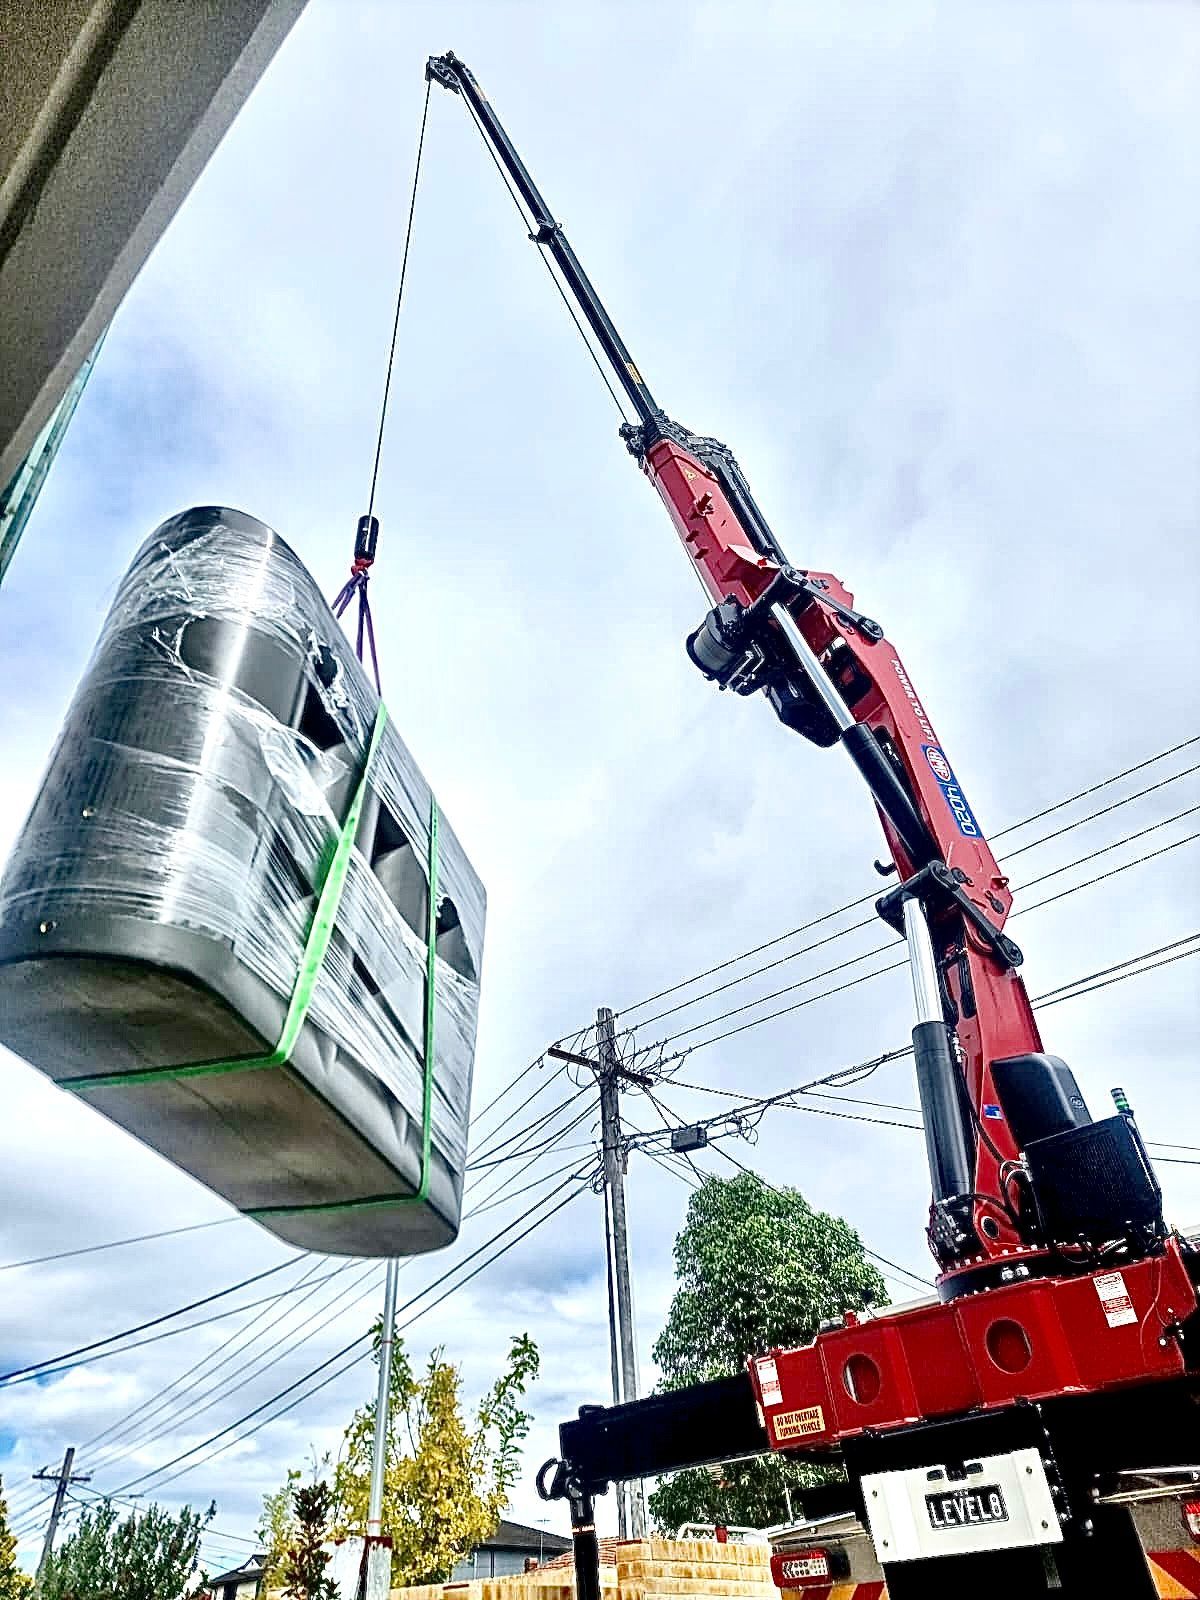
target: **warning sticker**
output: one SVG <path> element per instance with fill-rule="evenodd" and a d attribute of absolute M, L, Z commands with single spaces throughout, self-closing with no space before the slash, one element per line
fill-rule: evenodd
<path fill-rule="evenodd" d="M 822 1406 L 817 1405 L 778 1415 L 771 1419 L 771 1425 L 777 1441 L 815 1435 L 825 1432 L 825 1423 Z"/>
<path fill-rule="evenodd" d="M 1130 1298 L 1121 1271 L 1097 1276 L 1094 1280 L 1108 1326 L 1112 1328 L 1137 1323 L 1137 1315 Z"/>
<path fill-rule="evenodd" d="M 756 1371 L 761 1391 L 762 1404 L 767 1408 L 782 1403 L 782 1393 L 779 1383 L 777 1365 L 773 1358 L 761 1358 L 756 1363 Z"/>

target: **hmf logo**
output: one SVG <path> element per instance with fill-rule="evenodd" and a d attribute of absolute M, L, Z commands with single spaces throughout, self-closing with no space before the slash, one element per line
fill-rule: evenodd
<path fill-rule="evenodd" d="M 953 772 L 943 752 L 938 747 L 924 747 L 928 763 L 935 776 L 943 783 L 953 782 Z"/>
<path fill-rule="evenodd" d="M 944 753 L 938 745 L 923 745 L 922 749 L 929 767 L 936 779 L 960 832 L 966 837 L 981 838 L 982 834 Z"/>

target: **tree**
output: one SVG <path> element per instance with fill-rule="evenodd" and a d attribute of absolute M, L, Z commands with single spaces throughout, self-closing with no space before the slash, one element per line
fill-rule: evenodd
<path fill-rule="evenodd" d="M 285 1560 L 297 1537 L 297 1528 L 294 1504 L 294 1490 L 302 1475 L 298 1469 L 289 1469 L 284 1482 L 277 1490 L 264 1496 L 263 1506 L 256 1532 L 265 1553 L 263 1589 L 279 1588 L 282 1584 Z"/>
<path fill-rule="evenodd" d="M 845 1221 L 813 1209 L 796 1189 L 772 1189 L 751 1173 L 726 1180 L 710 1178 L 690 1198 L 687 1216 L 674 1248 L 677 1286 L 664 1328 L 652 1350 L 667 1390 L 737 1373 L 749 1356 L 775 1346 L 797 1345 L 812 1339 L 821 1323 L 849 1310 L 888 1301 L 883 1280 L 865 1258 L 862 1242 Z M 668 1531 L 686 1521 L 723 1522 L 763 1527 L 788 1518 L 788 1492 L 820 1481 L 828 1474 L 773 1456 L 727 1466 L 717 1475 L 695 1468 L 662 1481 L 649 1500 L 658 1527 Z"/>
<path fill-rule="evenodd" d="M 283 1600 L 337 1600 L 337 1587 L 325 1574 L 330 1557 L 323 1547 L 327 1540 L 333 1501 L 333 1491 L 325 1481 L 293 1489 L 292 1504 L 295 1523 L 294 1541 L 283 1563 Z"/>
<path fill-rule="evenodd" d="M 18 1568 L 16 1557 L 17 1541 L 9 1526 L 7 1505 L 3 1493 L 3 1481 L 0 1477 L 0 1600 L 25 1600 L 32 1587 L 32 1579 Z"/>
<path fill-rule="evenodd" d="M 445 1582 L 457 1561 L 496 1529 L 519 1469 L 520 1449 L 531 1419 L 520 1403 L 539 1366 L 538 1348 L 526 1334 L 512 1338 L 505 1369 L 468 1421 L 462 1410 L 460 1371 L 435 1350 L 420 1376 L 414 1370 L 400 1340 L 393 1347 L 382 1525 L 393 1546 L 393 1585 Z M 373 1403 L 358 1410 L 347 1428 L 335 1477 L 335 1532 L 340 1535 L 362 1534 L 366 1524 L 375 1411 Z M 382 1323 L 373 1329 L 378 1362 Z"/>
<path fill-rule="evenodd" d="M 121 1520 L 112 1502 L 102 1501 L 83 1511 L 77 1529 L 47 1561 L 38 1589 L 38 1600 L 182 1600 L 196 1571 L 201 1535 L 215 1514 L 215 1503 L 203 1516 L 186 1506 L 177 1516 L 154 1504 Z"/>

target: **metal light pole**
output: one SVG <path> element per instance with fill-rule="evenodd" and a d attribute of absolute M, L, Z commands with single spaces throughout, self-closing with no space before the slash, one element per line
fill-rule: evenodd
<path fill-rule="evenodd" d="M 398 1261 L 392 1259 L 387 1262 L 382 1333 L 379 1356 L 379 1374 L 367 1526 L 368 1543 L 382 1536 L 382 1514 L 389 1418 L 390 1380 L 394 1340 L 394 1326 L 397 1291 Z"/>

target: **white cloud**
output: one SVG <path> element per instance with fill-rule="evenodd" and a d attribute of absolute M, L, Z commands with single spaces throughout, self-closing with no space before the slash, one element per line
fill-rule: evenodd
<path fill-rule="evenodd" d="M 365 493 L 426 53 L 453 44 L 477 69 L 668 410 L 733 444 L 793 560 L 839 572 L 898 642 L 985 825 L 1009 822 L 1193 731 L 1200 306 L 1195 32 L 1183 7 L 1036 6 L 704 6 L 360 5 L 314 0 L 124 305 L 4 591 L 0 662 L 6 684 L 0 834 L 13 836 L 124 563 L 155 522 L 191 503 L 237 503 L 279 528 L 331 591 L 342 576 Z M 660 508 L 614 438 L 615 418 L 460 106 L 436 90 L 380 495 L 383 535 L 374 591 L 390 705 L 490 888 L 490 922 L 476 1103 L 481 1104 L 550 1038 L 869 890 L 880 841 L 845 764 L 786 736 L 760 706 L 712 693 L 681 651 L 703 608 Z M 210 1196 L 7 1057 L 0 1254 L 7 1260 L 222 1214 Z M 514 1332 L 527 1327 L 545 1351 L 527 1467 L 553 1452 L 557 1422 L 609 1392 L 598 1199 L 588 1196 L 412 1329 L 415 1350 L 443 1342 L 478 1394 Z M 2 1277 L 4 1365 L 20 1365 L 153 1315 L 281 1258 L 259 1229 L 241 1225 Z M 1049 1046 L 1069 1058 L 1097 1109 L 1114 1081 L 1128 1087 L 1149 1135 L 1189 1142 L 1195 985 L 1187 962 L 1044 1014 Z M 918 1138 L 898 1130 L 780 1111 L 742 1158 L 851 1219 L 875 1248 L 923 1272 L 926 1189 Z M 1190 931 L 1195 856 L 1186 848 L 1016 922 L 1033 993 Z M 774 1090 L 904 1041 L 911 1018 L 903 972 L 695 1054 L 681 1077 L 754 1092 Z M 0 1467 L 20 1506 L 33 1498 L 25 1475 L 119 1418 L 199 1358 L 223 1325 L 54 1382 L 4 1391 Z M 324 1450 L 371 1386 L 364 1366 L 163 1495 L 218 1500 L 223 1528 L 248 1534 L 260 1496 L 314 1445 Z M 636 1157 L 629 1177 L 644 1367 L 670 1292 L 670 1246 L 687 1201 L 684 1187 Z M 110 1488 L 235 1420 L 366 1326 L 370 1302 L 210 1412 L 131 1453 Z M 1021 860 L 1030 876 L 1195 799 L 1191 780 Z M 1162 1167 L 1172 1215 L 1200 1219 L 1200 1167 Z M 864 1093 L 911 1105 L 910 1067 L 883 1068 Z M 720 1102 L 677 1089 L 669 1103 L 700 1116 Z M 789 980 L 786 967 L 728 996 L 733 1003 Z M 444 1257 L 408 1269 L 418 1283 L 445 1271 Z M 527 1470 L 516 1512 L 538 1517 Z"/>

